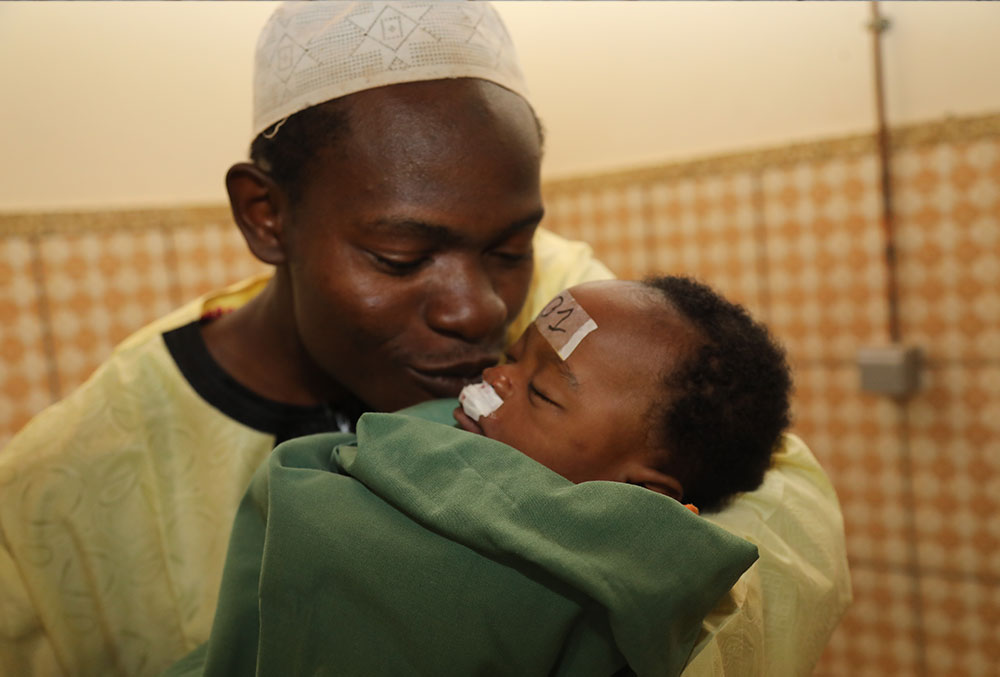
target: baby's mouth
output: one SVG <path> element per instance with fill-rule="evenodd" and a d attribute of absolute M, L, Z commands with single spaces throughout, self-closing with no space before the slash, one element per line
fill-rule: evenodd
<path fill-rule="evenodd" d="M 455 408 L 453 415 L 458 424 L 463 430 L 480 435 L 484 435 L 484 432 L 481 426 L 464 412 L 461 406 Z"/>

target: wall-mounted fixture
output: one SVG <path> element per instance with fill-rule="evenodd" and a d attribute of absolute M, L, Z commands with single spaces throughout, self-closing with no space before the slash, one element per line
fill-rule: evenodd
<path fill-rule="evenodd" d="M 892 345 L 860 348 L 856 361 L 860 369 L 861 389 L 868 392 L 900 398 L 904 398 L 914 393 L 920 385 L 919 378 L 922 359 L 922 351 L 918 346 Z"/>

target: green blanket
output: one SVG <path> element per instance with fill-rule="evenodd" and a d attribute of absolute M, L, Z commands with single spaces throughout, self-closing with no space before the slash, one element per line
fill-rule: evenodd
<path fill-rule="evenodd" d="M 543 675 L 610 675 L 628 667 L 639 675 L 679 674 L 698 634 L 702 618 L 756 558 L 755 547 L 702 520 L 675 501 L 639 487 L 609 482 L 572 483 L 504 444 L 445 425 L 456 402 L 446 400 L 408 410 L 406 414 L 364 414 L 354 434 L 322 434 L 281 444 L 256 474 L 237 514 L 210 641 L 168 671 L 169 675 Z"/>

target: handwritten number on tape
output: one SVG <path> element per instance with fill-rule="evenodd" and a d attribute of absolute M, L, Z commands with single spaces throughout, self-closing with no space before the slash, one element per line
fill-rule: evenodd
<path fill-rule="evenodd" d="M 535 322 L 537 329 L 559 355 L 565 361 L 587 334 L 597 329 L 597 324 L 579 304 L 569 291 L 564 291 L 555 297 L 541 312 Z"/>

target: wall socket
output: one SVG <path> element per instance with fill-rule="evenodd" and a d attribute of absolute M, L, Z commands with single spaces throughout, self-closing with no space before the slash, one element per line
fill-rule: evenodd
<path fill-rule="evenodd" d="M 922 351 L 918 346 L 905 346 L 901 344 L 891 344 L 883 346 L 869 346 L 858 349 L 857 360 L 860 372 L 861 387 L 863 391 L 895 397 L 905 397 L 914 393 L 919 388 Z"/>

